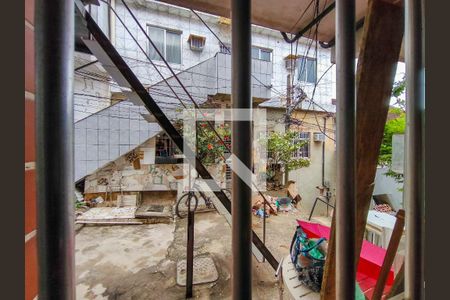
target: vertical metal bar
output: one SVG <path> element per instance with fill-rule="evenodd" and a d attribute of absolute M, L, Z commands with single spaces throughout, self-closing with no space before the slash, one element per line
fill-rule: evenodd
<path fill-rule="evenodd" d="M 326 131 L 327 121 L 327 117 L 324 117 L 324 125 L 323 129 L 324 135 L 324 140 L 322 143 L 322 187 L 325 187 L 325 147 L 326 135 L 325 137 Z M 328 214 L 328 205 L 327 207 L 327 216 Z"/>
<path fill-rule="evenodd" d="M 37 213 L 38 221 L 37 225 L 39 284 L 39 299 L 75 299 L 74 278 L 74 179 L 73 156 L 73 73 L 74 35 L 74 1 L 49 1 L 37 0 L 35 6 L 36 25 L 35 30 L 36 64 L 36 95 L 37 157 L 36 161 L 37 183 Z"/>
<path fill-rule="evenodd" d="M 336 0 L 336 37 L 337 97 L 337 167 L 336 232 L 336 270 L 339 270 L 339 274 L 336 278 L 336 299 L 355 299 L 355 274 L 356 270 L 355 245 L 356 202 L 355 191 L 355 155 L 356 151 L 355 140 L 356 109 L 355 92 L 355 0 Z"/>
<path fill-rule="evenodd" d="M 327 200 L 326 211 L 327 217 L 329 214 L 329 203 L 330 199 L 328 195 L 329 191 L 329 187 L 326 187 L 325 189 L 325 151 L 326 135 L 325 137 L 326 131 L 327 121 L 327 117 L 324 117 L 324 125 L 323 129 L 324 135 L 324 139 L 322 143 L 322 187 L 324 188 L 325 194 Z"/>
<path fill-rule="evenodd" d="M 310 221 L 312 217 L 314 210 L 318 200 L 318 198 L 316 198 L 316 199 L 311 210 L 308 220 Z"/>
<path fill-rule="evenodd" d="M 193 253 L 194 249 L 194 217 L 195 215 L 193 209 L 191 212 L 190 201 L 188 201 L 189 205 L 188 209 L 187 230 L 187 245 L 186 276 L 186 298 L 191 298 L 193 294 L 193 263 L 194 257 Z M 190 197 L 192 196 L 187 196 Z"/>
<path fill-rule="evenodd" d="M 263 211 L 264 209 L 263 218 L 263 243 L 265 246 L 266 236 L 266 216 L 265 218 L 266 210 L 266 201 L 263 201 Z M 265 262 L 265 260 L 264 255 L 262 261 Z"/>
<path fill-rule="evenodd" d="M 252 265 L 251 248 L 252 235 L 251 224 L 251 200 L 252 192 L 250 187 L 234 172 L 232 174 L 232 252 L 233 256 L 232 263 L 232 299 L 252 299 L 252 273 L 251 269 Z M 232 94 L 231 96 L 233 109 L 250 109 L 251 107 L 251 0 L 231 0 L 232 36 Z M 251 170 L 252 162 L 251 147 L 252 143 L 251 126 L 251 121 L 232 121 L 232 153 L 246 166 Z M 231 162 L 235 166 L 236 162 Z"/>
<path fill-rule="evenodd" d="M 424 293 L 424 199 L 424 135 L 425 89 L 424 85 L 425 75 L 424 71 L 423 6 L 423 0 L 407 0 L 405 4 L 405 28 L 406 32 L 405 39 L 406 85 L 406 118 L 407 124 L 406 129 L 405 172 L 404 202 L 406 206 L 406 239 L 405 282 L 405 299 L 424 299 Z"/>

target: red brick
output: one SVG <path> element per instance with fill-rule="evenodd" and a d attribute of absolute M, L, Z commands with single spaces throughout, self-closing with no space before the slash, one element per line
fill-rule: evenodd
<path fill-rule="evenodd" d="M 34 94 L 35 90 L 35 61 L 34 54 L 35 56 L 34 50 L 35 52 L 34 43 L 34 31 L 25 25 L 25 90 Z"/>
<path fill-rule="evenodd" d="M 25 98 L 25 162 L 31 162 L 35 161 L 35 151 L 36 153 L 35 142 L 35 102 L 31 100 Z"/>
<path fill-rule="evenodd" d="M 26 20 L 30 23 L 34 25 L 34 12 L 35 0 L 25 0 L 25 20 Z"/>
<path fill-rule="evenodd" d="M 35 170 L 26 170 L 25 173 L 25 235 L 36 229 L 36 175 Z"/>
<path fill-rule="evenodd" d="M 38 287 L 37 256 L 36 237 L 34 237 L 25 243 L 25 300 L 33 300 L 36 296 L 38 292 Z"/>

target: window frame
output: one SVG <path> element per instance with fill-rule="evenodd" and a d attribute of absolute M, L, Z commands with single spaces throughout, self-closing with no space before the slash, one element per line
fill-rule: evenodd
<path fill-rule="evenodd" d="M 307 141 L 307 143 L 303 146 L 293 153 L 292 157 L 295 158 L 310 158 L 311 156 L 311 146 L 310 148 L 311 142 L 311 132 L 301 131 L 302 132 L 297 132 L 297 136 L 293 139 L 293 144 L 300 142 Z M 304 134 L 308 136 L 306 137 L 301 135 Z M 303 154 L 303 152 L 306 152 L 306 155 Z M 305 148 L 307 149 L 305 151 L 304 147 Z"/>
<path fill-rule="evenodd" d="M 227 43 L 219 43 L 219 52 L 225 54 L 231 55 L 231 44 Z M 225 47 L 226 45 L 226 49 Z"/>
<path fill-rule="evenodd" d="M 309 84 L 316 84 L 317 80 L 317 59 L 312 57 L 304 56 L 300 56 L 298 59 L 297 75 L 297 79 L 300 83 L 301 82 Z M 314 63 L 315 74 L 314 75 L 314 82 L 312 82 L 308 81 L 309 73 L 307 63 L 308 65 L 308 61 L 313 61 Z M 301 78 L 300 73 L 302 64 L 301 61 L 302 59 L 306 61 L 305 66 L 305 71 L 304 69 L 305 74 L 305 76 L 304 74 L 306 80 L 301 80 Z"/>
<path fill-rule="evenodd" d="M 254 58 L 252 54 L 252 59 L 256 59 L 268 62 L 272 62 L 273 60 L 273 50 L 268 48 L 261 47 L 253 45 L 251 47 L 253 51 L 254 47 L 256 49 L 258 49 L 258 58 Z M 261 53 L 262 51 L 270 53 L 269 54 L 269 60 L 262 59 Z"/>
<path fill-rule="evenodd" d="M 258 58 L 253 57 L 253 55 L 251 55 L 252 60 L 253 59 L 256 59 L 268 62 L 272 62 L 273 60 L 273 49 L 261 47 L 253 45 L 251 47 L 252 51 L 254 49 L 258 49 Z M 225 54 L 231 54 L 231 44 L 227 43 L 224 43 L 224 44 L 229 50 L 228 52 L 225 47 L 220 43 L 219 44 L 219 52 Z M 269 60 L 262 59 L 261 57 L 261 53 L 262 51 L 267 52 L 269 55 Z"/>
<path fill-rule="evenodd" d="M 147 35 L 150 37 L 150 27 L 156 28 L 164 31 L 163 50 L 165 51 L 161 54 L 163 54 L 164 58 L 168 63 L 178 65 L 182 65 L 183 57 L 182 36 L 182 31 L 175 29 L 160 26 L 152 24 L 147 23 L 147 28 L 146 26 L 147 31 Z M 172 62 L 167 59 L 167 32 L 174 33 L 172 34 L 176 34 L 179 36 L 180 58 L 179 62 Z M 147 51 L 149 55 L 150 53 L 150 47 L 152 47 L 151 43 L 148 40 L 147 46 L 148 44 L 148 48 Z M 158 54 L 157 57 L 152 60 L 160 61 L 163 61 L 159 56 Z"/>

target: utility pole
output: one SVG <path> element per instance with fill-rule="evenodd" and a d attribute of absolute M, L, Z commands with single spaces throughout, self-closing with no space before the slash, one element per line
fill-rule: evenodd
<path fill-rule="evenodd" d="M 285 125 L 285 132 L 288 132 L 290 128 L 291 119 L 291 115 L 292 111 L 291 112 L 292 100 L 292 86 L 291 75 L 290 72 L 287 76 L 287 89 L 286 104 Z M 287 185 L 289 178 L 289 172 L 285 165 L 284 180 L 284 184 Z"/>

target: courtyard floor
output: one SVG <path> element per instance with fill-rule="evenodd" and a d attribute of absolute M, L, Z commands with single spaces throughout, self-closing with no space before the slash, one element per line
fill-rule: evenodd
<path fill-rule="evenodd" d="M 77 299 L 184 299 L 185 288 L 176 284 L 177 262 L 186 258 L 186 218 L 167 224 L 100 226 L 84 226 L 76 236 L 76 257 Z M 231 299 L 231 229 L 224 217 L 215 212 L 197 213 L 195 219 L 195 233 L 194 256 L 208 255 L 213 259 L 220 278 L 214 282 L 194 286 L 194 299 Z M 297 218 L 305 218 L 300 209 L 293 212 L 284 213 L 266 219 L 266 244 L 277 260 L 287 255 Z M 279 299 L 278 283 L 273 270 L 268 263 L 260 263 L 253 256 L 253 299 Z M 253 228 L 262 239 L 262 220 L 254 216 Z"/>

